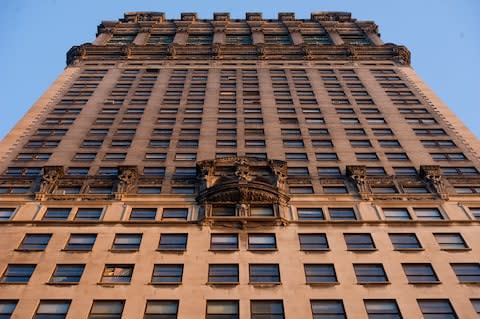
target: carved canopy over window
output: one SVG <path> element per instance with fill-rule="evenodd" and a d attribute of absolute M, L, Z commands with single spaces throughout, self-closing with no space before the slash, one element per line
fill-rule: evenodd
<path fill-rule="evenodd" d="M 206 218 L 212 217 L 254 218 L 280 218 L 282 209 L 287 205 L 289 198 L 286 194 L 286 185 L 287 167 L 286 162 L 277 160 L 264 160 L 248 157 L 231 157 L 197 162 L 197 174 L 200 191 L 197 200 L 203 209 Z M 259 214 L 260 209 L 262 212 L 271 211 L 272 213 Z"/>

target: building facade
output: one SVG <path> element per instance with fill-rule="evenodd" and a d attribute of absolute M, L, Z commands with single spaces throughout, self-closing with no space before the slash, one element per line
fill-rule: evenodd
<path fill-rule="evenodd" d="M 412 70 L 408 48 L 381 41 L 375 23 L 353 19 L 350 14 L 337 12 L 313 13 L 309 19 L 296 19 L 292 13 L 280 13 L 277 19 L 264 19 L 260 13 L 247 13 L 245 19 L 232 19 L 227 13 L 215 13 L 213 19 L 199 19 L 195 13 L 183 13 L 179 19 L 166 19 L 162 13 L 138 12 L 101 24 L 94 42 L 73 47 L 67 54 L 67 68 L 1 143 L 0 184 L 0 318 L 209 318 L 275 319 L 306 318 L 479 318 L 480 308 L 480 143 Z"/>

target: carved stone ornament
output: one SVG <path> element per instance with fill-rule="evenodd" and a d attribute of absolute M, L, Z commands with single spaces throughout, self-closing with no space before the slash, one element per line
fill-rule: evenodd
<path fill-rule="evenodd" d="M 220 59 L 222 58 L 222 54 L 221 45 L 219 44 L 214 44 L 212 48 L 212 53 L 215 58 L 216 59 Z"/>
<path fill-rule="evenodd" d="M 371 192 L 367 182 L 366 167 L 362 165 L 351 165 L 353 166 L 348 166 L 346 167 L 347 171 L 347 175 L 354 181 L 359 191 L 360 196 L 364 200 L 368 200 L 371 196 Z"/>
<path fill-rule="evenodd" d="M 425 182 L 435 189 L 441 199 L 448 200 L 448 193 L 446 189 L 444 181 L 442 179 L 441 173 L 440 166 L 436 165 L 424 165 L 420 167 L 420 176 L 424 178 Z"/>
<path fill-rule="evenodd" d="M 133 44 L 129 44 L 122 47 L 122 53 L 126 58 L 130 58 L 132 54 L 132 52 Z"/>
<path fill-rule="evenodd" d="M 59 179 L 63 177 L 64 175 L 64 170 L 63 166 L 45 166 L 43 170 L 44 170 L 43 176 L 42 177 L 42 181 L 40 186 L 39 193 L 50 194 L 54 191 L 58 184 Z"/>
<path fill-rule="evenodd" d="M 175 45 L 171 44 L 170 46 L 169 44 L 167 51 L 168 51 L 168 55 L 172 58 L 175 58 L 176 56 L 176 49 Z"/>
<path fill-rule="evenodd" d="M 119 169 L 117 189 L 117 193 L 126 193 L 130 192 L 134 189 L 137 184 L 138 180 L 138 171 L 136 166 L 120 166 Z"/>

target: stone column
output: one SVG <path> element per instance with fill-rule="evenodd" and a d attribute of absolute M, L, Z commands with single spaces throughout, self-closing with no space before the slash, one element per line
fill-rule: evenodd
<path fill-rule="evenodd" d="M 334 26 L 326 26 L 324 27 L 332 41 L 334 45 L 343 45 L 344 43 L 344 41 L 343 40 Z"/>
<path fill-rule="evenodd" d="M 139 32 L 133 42 L 133 44 L 138 45 L 144 45 L 147 43 L 150 33 L 150 28 L 144 27 L 139 30 Z"/>

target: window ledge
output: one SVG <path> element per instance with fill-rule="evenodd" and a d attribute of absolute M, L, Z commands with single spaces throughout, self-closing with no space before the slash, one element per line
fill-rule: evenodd
<path fill-rule="evenodd" d="M 266 288 L 273 287 L 281 285 L 281 282 L 249 282 L 249 286 L 250 285 L 260 288 Z"/>
<path fill-rule="evenodd" d="M 181 255 L 179 254 L 184 254 L 185 250 L 181 250 L 167 249 L 156 249 L 156 251 L 164 253 L 178 254 Z"/>
<path fill-rule="evenodd" d="M 209 249 L 209 251 L 214 252 L 228 253 L 240 251 L 239 250 L 238 248 L 233 248 L 235 249 Z"/>
<path fill-rule="evenodd" d="M 306 282 L 306 285 L 313 286 L 333 286 L 341 284 L 337 281 L 335 282 Z"/>
<path fill-rule="evenodd" d="M 426 249 L 422 248 L 396 248 L 398 249 L 394 249 L 394 251 L 407 252 L 412 252 L 423 251 Z"/>
<path fill-rule="evenodd" d="M 382 282 L 357 282 L 358 285 L 367 286 L 374 286 L 387 285 L 392 283 L 389 281 L 384 281 Z"/>
<path fill-rule="evenodd" d="M 423 286 L 436 285 L 441 284 L 441 282 L 439 281 L 432 281 L 428 282 L 408 282 L 409 284 L 416 285 L 425 285 Z"/>
<path fill-rule="evenodd" d="M 469 248 L 441 248 L 440 250 L 444 251 L 453 252 L 459 252 L 470 251 L 473 249 Z"/>
<path fill-rule="evenodd" d="M 247 251 L 255 253 L 267 253 L 277 251 L 279 250 L 276 248 L 263 248 L 253 249 L 249 248 L 248 250 L 247 248 Z"/>
<path fill-rule="evenodd" d="M 63 252 L 70 253 L 87 253 L 92 251 L 90 250 L 79 250 L 65 249 L 60 250 Z"/>
<path fill-rule="evenodd" d="M 28 249 L 16 248 L 18 249 L 14 249 L 14 251 L 21 252 L 29 253 L 42 252 L 46 250 L 44 249 Z"/>
<path fill-rule="evenodd" d="M 205 284 L 209 285 L 216 286 L 234 286 L 239 285 L 239 282 L 208 282 Z"/>
<path fill-rule="evenodd" d="M 99 282 L 96 284 L 104 287 L 111 287 L 113 288 L 114 286 L 121 285 L 129 285 L 132 283 L 128 282 L 120 282 L 116 283 L 104 282 Z"/>
<path fill-rule="evenodd" d="M 0 285 L 26 285 L 29 283 L 27 282 L 0 282 Z"/>
<path fill-rule="evenodd" d="M 299 250 L 305 253 L 312 253 L 323 252 L 327 252 L 331 250 L 332 249 L 327 248 L 323 248 L 325 249 L 301 249 Z"/>
<path fill-rule="evenodd" d="M 154 286 L 177 286 L 181 285 L 181 282 L 150 282 L 147 284 Z"/>
<path fill-rule="evenodd" d="M 347 249 L 347 251 L 358 252 L 371 252 L 379 250 L 375 248 L 354 248 L 352 249 Z"/>
<path fill-rule="evenodd" d="M 63 282 L 65 283 L 59 282 L 48 282 L 44 283 L 47 285 L 58 286 L 68 286 L 77 285 L 80 283 L 76 282 Z"/>
<path fill-rule="evenodd" d="M 111 249 L 108 251 L 112 252 L 117 253 L 134 253 L 140 251 L 137 249 Z"/>

